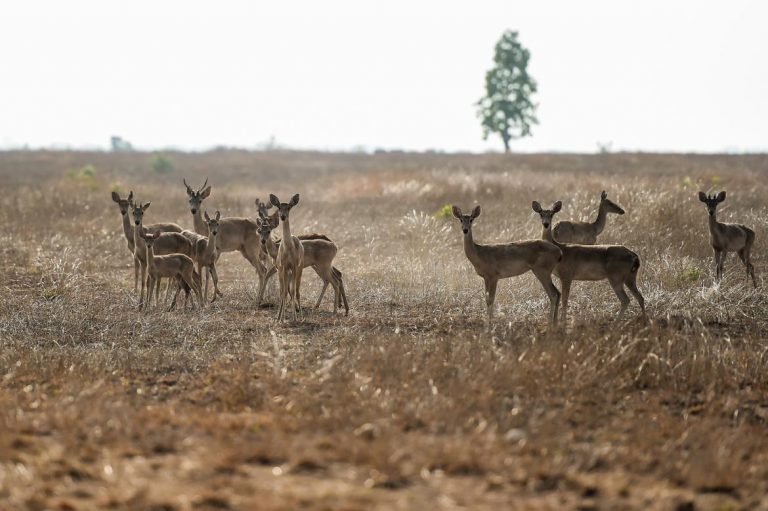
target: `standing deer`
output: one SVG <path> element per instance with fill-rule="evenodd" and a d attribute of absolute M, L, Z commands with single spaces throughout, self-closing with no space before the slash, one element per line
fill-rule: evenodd
<path fill-rule="evenodd" d="M 118 205 L 122 218 L 123 231 L 128 245 L 129 250 L 133 256 L 135 245 L 133 227 L 130 220 L 130 216 L 128 213 L 133 204 L 133 194 L 132 190 L 124 200 L 118 193 L 113 191 L 111 195 L 114 202 Z M 172 223 L 157 223 L 145 227 L 151 232 L 181 232 L 182 228 L 176 224 Z M 134 291 L 138 291 L 138 285 L 140 270 L 140 263 L 134 256 Z"/>
<path fill-rule="evenodd" d="M 207 225 L 208 237 L 201 237 L 197 239 L 194 246 L 198 272 L 202 278 L 203 267 L 207 270 L 205 278 L 204 300 L 208 300 L 208 290 L 209 274 L 213 281 L 214 291 L 214 296 L 210 303 L 215 302 L 217 296 L 223 296 L 218 287 L 218 277 L 215 264 L 217 256 L 216 246 L 219 229 L 220 212 L 216 211 L 213 219 L 205 211 L 204 216 Z"/>
<path fill-rule="evenodd" d="M 259 282 L 257 306 L 261 304 L 266 286 L 268 275 L 268 269 L 265 263 L 267 255 L 262 253 L 257 222 L 249 218 L 228 217 L 219 219 L 219 230 L 216 247 L 216 260 L 223 252 L 239 251 L 244 258 L 255 268 Z M 196 191 L 184 181 L 189 199 L 190 210 L 193 216 L 194 228 L 196 232 L 204 236 L 208 236 L 208 227 L 202 216 L 202 202 L 211 194 L 211 187 L 206 180 L 202 187 Z"/>
<path fill-rule="evenodd" d="M 161 233 L 157 232 L 150 234 L 141 231 L 139 235 L 144 241 L 146 249 L 146 258 L 149 281 L 148 286 L 148 295 L 145 309 L 151 305 L 153 287 L 156 289 L 156 303 L 161 278 L 169 278 L 179 282 L 169 311 L 175 307 L 176 301 L 183 284 L 194 291 L 201 306 L 203 302 L 200 286 L 200 276 L 195 272 L 193 260 L 186 255 L 177 253 L 166 255 L 154 255 L 153 245 L 161 237 Z"/>
<path fill-rule="evenodd" d="M 465 215 L 457 205 L 452 207 L 453 216 L 460 222 L 464 236 L 464 250 L 476 273 L 484 279 L 488 319 L 489 325 L 493 315 L 493 309 L 498 280 L 523 274 L 531 270 L 543 287 L 550 301 L 550 324 L 554 324 L 557 320 L 560 293 L 552 282 L 551 275 L 562 256 L 560 249 L 553 244 L 540 240 L 531 240 L 491 245 L 476 244 L 473 239 L 472 226 L 475 219 L 480 215 L 481 209 L 479 205 L 474 208 L 471 214 Z"/>
<path fill-rule="evenodd" d="M 288 203 L 281 203 L 277 196 L 270 194 L 270 201 L 278 210 L 283 236 L 275 261 L 279 278 L 281 297 L 278 321 L 283 321 L 287 297 L 290 293 L 293 319 L 297 321 L 297 311 L 301 313 L 300 296 L 300 286 L 303 267 L 304 249 L 299 239 L 291 235 L 289 216 L 290 210 L 298 204 L 300 196 L 296 193 Z"/>
<path fill-rule="evenodd" d="M 337 252 L 336 244 L 324 235 L 313 234 L 298 237 L 304 250 L 303 267 L 312 267 L 324 283 L 322 290 L 315 306 L 315 310 L 319 307 L 325 292 L 329 284 L 333 287 L 335 293 L 333 314 L 342 303 L 345 308 L 345 315 L 349 315 L 349 309 L 343 283 L 341 272 L 331 265 Z M 273 240 L 271 233 L 279 224 L 277 211 L 273 215 L 261 220 L 259 231 L 262 245 L 272 259 L 276 260 L 281 242 Z"/>
<path fill-rule="evenodd" d="M 645 316 L 645 301 L 636 284 L 637 275 L 640 265 L 640 258 L 633 252 L 621 245 L 583 245 L 562 243 L 552 237 L 552 221 L 555 214 L 561 210 L 562 202 L 557 200 L 549 210 L 544 210 L 538 202 L 532 201 L 532 208 L 541 218 L 543 229 L 542 239 L 554 244 L 562 251 L 562 259 L 554 270 L 555 275 L 561 279 L 562 305 L 561 321 L 566 322 L 568 302 L 571 285 L 574 280 L 589 281 L 608 280 L 621 303 L 619 318 L 623 316 L 630 302 L 629 298 L 623 288 L 626 286 L 634 296 L 641 308 L 643 316 Z"/>
<path fill-rule="evenodd" d="M 597 236 L 601 234 L 605 226 L 608 213 L 623 215 L 625 212 L 620 206 L 608 199 L 605 191 L 602 191 L 600 203 L 596 220 L 592 222 L 561 221 L 556 224 L 553 229 L 554 238 L 563 243 L 573 243 L 587 245 L 595 245 L 597 242 Z"/>
<path fill-rule="evenodd" d="M 755 239 L 755 231 L 741 224 L 731 224 L 718 222 L 716 218 L 716 211 L 718 204 L 724 201 L 726 197 L 726 192 L 722 191 L 716 196 L 709 196 L 700 191 L 698 195 L 699 200 L 706 204 L 709 215 L 709 228 L 711 236 L 711 244 L 714 250 L 716 269 L 716 280 L 720 281 L 723 275 L 726 257 L 729 251 L 736 251 L 746 268 L 747 276 L 751 278 L 756 289 L 757 284 L 753 266 L 750 260 L 752 247 Z"/>
<path fill-rule="evenodd" d="M 145 204 L 135 202 L 132 206 L 132 212 L 134 219 L 134 257 L 139 261 L 141 272 L 141 289 L 139 297 L 139 308 L 143 307 L 147 271 L 146 250 L 145 238 L 141 235 L 146 228 L 143 225 L 143 219 L 145 211 L 150 207 L 151 201 Z M 178 253 L 186 255 L 191 258 L 195 256 L 192 243 L 183 233 L 171 232 L 157 233 L 161 236 L 154 242 L 154 252 L 158 255 L 164 255 Z"/>

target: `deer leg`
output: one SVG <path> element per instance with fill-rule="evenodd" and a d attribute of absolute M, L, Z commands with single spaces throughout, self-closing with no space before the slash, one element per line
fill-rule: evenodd
<path fill-rule="evenodd" d="M 489 278 L 485 279 L 486 291 L 486 297 L 487 311 L 489 324 L 493 317 L 493 309 L 495 298 L 496 291 L 497 287 L 497 279 Z"/>
<path fill-rule="evenodd" d="M 566 324 L 567 320 L 567 314 L 568 304 L 570 292 L 572 282 L 573 281 L 561 278 L 561 307 L 560 316 L 562 324 Z"/>
<path fill-rule="evenodd" d="M 340 295 L 344 305 L 345 309 L 345 316 L 349 316 L 349 308 L 344 285 L 343 280 L 340 276 L 339 279 L 339 287 Z"/>
<path fill-rule="evenodd" d="M 550 301 L 550 324 L 556 324 L 557 320 L 557 316 L 560 297 L 560 293 L 552 282 L 551 273 L 544 270 L 538 270 L 533 273 L 542 285 Z"/>
<path fill-rule="evenodd" d="M 303 268 L 299 267 L 295 268 L 294 275 L 294 291 L 295 309 L 295 313 L 298 316 L 302 316 L 301 302 L 300 287 Z"/>
<path fill-rule="evenodd" d="M 756 279 L 754 273 L 754 268 L 750 260 L 750 254 L 747 248 L 744 248 L 738 251 L 738 255 L 745 266 L 748 278 L 751 277 L 753 284 L 756 289 L 757 286 Z"/>
<path fill-rule="evenodd" d="M 287 290 L 286 285 L 285 272 L 281 269 L 278 274 L 280 291 L 280 295 L 278 315 L 277 321 L 279 322 L 282 321 L 285 299 Z"/>
<path fill-rule="evenodd" d="M 201 308 L 204 307 L 204 302 L 201 289 L 201 281 L 195 280 L 195 272 L 193 267 L 190 272 L 190 279 L 192 283 L 190 286 L 196 295 Z M 200 278 L 199 273 L 197 278 Z"/>
<path fill-rule="evenodd" d="M 612 279 L 610 283 L 621 304 L 621 308 L 617 319 L 621 319 L 623 316 L 630 302 L 630 300 L 628 296 L 624 290 L 624 283 L 618 280 Z"/>
<path fill-rule="evenodd" d="M 635 298 L 641 308 L 642 316 L 646 316 L 645 301 L 643 296 L 637 286 L 636 281 L 636 275 L 637 274 L 633 273 L 626 282 L 625 284 Z"/>
<path fill-rule="evenodd" d="M 145 286 L 147 277 L 146 273 L 147 269 L 145 264 L 141 264 L 141 285 L 139 299 L 139 310 L 141 310 L 144 304 L 144 298 Z"/>
<path fill-rule="evenodd" d="M 134 292 L 138 292 L 138 286 L 140 271 L 140 261 L 136 258 L 134 258 Z"/>
<path fill-rule="evenodd" d="M 176 283 L 177 284 L 175 293 L 174 294 L 173 298 L 170 305 L 167 310 L 170 312 L 171 311 L 176 307 L 178 295 L 181 290 L 181 282 L 180 284 L 178 277 L 177 279 L 173 279 Z M 186 309 L 186 305 L 185 303 L 185 307 Z"/>

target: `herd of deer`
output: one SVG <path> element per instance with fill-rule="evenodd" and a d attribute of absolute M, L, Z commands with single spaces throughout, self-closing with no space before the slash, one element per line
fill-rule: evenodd
<path fill-rule="evenodd" d="M 210 196 L 211 188 L 206 181 L 200 189 L 195 190 L 184 181 L 193 218 L 194 231 L 186 230 L 174 223 L 159 223 L 144 225 L 144 214 L 151 204 L 135 201 L 132 190 L 125 199 L 116 192 L 112 192 L 112 200 L 119 206 L 126 240 L 134 259 L 134 289 L 139 292 L 139 308 L 149 308 L 154 293 L 156 305 L 159 303 L 160 281 L 164 278 L 169 280 L 168 291 L 174 282 L 177 288 L 168 310 L 174 309 L 180 290 L 185 290 L 185 307 L 192 291 L 202 307 L 208 299 L 209 276 L 213 283 L 213 301 L 223 293 L 219 290 L 216 264 L 222 252 L 239 251 L 255 269 L 259 280 L 257 306 L 262 302 L 268 279 L 277 273 L 280 285 L 280 306 L 277 320 L 282 321 L 289 306 L 295 320 L 300 312 L 300 289 L 302 270 L 311 266 L 325 283 L 315 306 L 319 307 L 329 284 L 334 288 L 334 314 L 342 304 L 348 316 L 349 310 L 341 272 L 331 264 L 338 250 L 333 241 L 324 234 L 292 235 L 289 218 L 290 210 L 299 203 L 299 194 L 294 195 L 288 203 L 283 203 L 274 195 L 270 195 L 270 203 L 264 203 L 256 199 L 259 219 L 235 217 L 222 218 L 217 210 L 212 218 L 202 208 L 203 201 Z M 271 232 L 282 224 L 282 240 L 273 239 Z M 205 288 L 202 290 L 202 276 L 205 269 Z M 268 214 L 271 207 L 277 208 L 273 215 Z"/>
<path fill-rule="evenodd" d="M 562 298 L 561 320 L 565 321 L 572 281 L 593 281 L 608 280 L 621 304 L 619 318 L 624 314 L 630 302 L 624 286 L 634 295 L 645 317 L 645 299 L 636 284 L 640 261 L 637 254 L 621 245 L 597 245 L 597 237 L 603 231 L 608 213 L 623 214 L 625 210 L 607 198 L 607 193 L 602 191 L 597 219 L 593 222 L 578 222 L 562 221 L 553 226 L 553 216 L 562 209 L 562 201 L 555 202 L 550 209 L 545 209 L 535 200 L 531 208 L 540 216 L 543 228 L 542 239 L 491 245 L 483 245 L 473 242 L 472 225 L 482 210 L 477 205 L 470 214 L 463 214 L 459 207 L 453 206 L 453 214 L 460 222 L 464 236 L 464 252 L 478 274 L 484 280 L 488 319 L 492 319 L 494 302 L 498 280 L 523 274 L 530 270 L 541 283 L 550 301 L 550 323 L 557 323 L 559 302 Z M 723 274 L 725 258 L 729 251 L 737 252 L 756 288 L 757 284 L 750 255 L 755 238 L 754 231 L 743 225 L 717 222 L 716 207 L 727 197 L 724 191 L 715 196 L 709 196 L 699 191 L 698 198 L 707 205 L 712 248 L 715 252 L 716 280 L 720 280 Z M 561 291 L 551 282 L 553 273 L 561 280 Z"/>
<path fill-rule="evenodd" d="M 300 202 L 298 193 L 286 204 L 271 193 L 268 204 L 255 199 L 259 219 L 236 217 L 222 218 L 217 210 L 212 218 L 201 206 L 210 195 L 211 188 L 206 181 L 200 189 L 195 190 L 184 181 L 195 231 L 186 230 L 174 223 L 143 224 L 143 217 L 150 204 L 135 201 L 132 190 L 125 199 L 114 191 L 111 198 L 118 204 L 123 220 L 123 230 L 134 261 L 134 289 L 139 292 L 139 309 L 150 307 L 153 294 L 158 305 L 161 279 L 168 279 L 168 294 L 174 282 L 177 288 L 168 310 L 174 309 L 181 289 L 185 291 L 184 308 L 192 291 L 202 307 L 208 299 L 209 276 L 213 283 L 213 301 L 221 295 L 216 265 L 222 252 L 239 251 L 256 270 L 259 281 L 257 307 L 262 301 L 268 280 L 277 272 L 280 289 L 279 322 L 284 319 L 289 308 L 295 321 L 302 310 L 300 288 L 303 269 L 311 266 L 323 281 L 323 287 L 314 308 L 319 307 L 329 284 L 334 288 L 334 314 L 342 304 L 348 316 L 349 308 L 341 272 L 332 265 L 338 247 L 325 234 L 291 235 L 290 210 Z M 623 215 L 624 210 L 609 199 L 603 190 L 596 220 L 592 222 L 562 221 L 553 226 L 553 216 L 562 209 L 562 201 L 557 201 L 547 210 L 534 200 L 531 207 L 540 216 L 543 228 L 542 239 L 481 246 L 473 241 L 472 225 L 482 210 L 477 205 L 470 214 L 463 214 L 459 207 L 453 205 L 452 212 L 462 226 L 465 253 L 478 275 L 484 279 L 488 320 L 491 321 L 498 280 L 531 272 L 541 283 L 550 301 L 550 323 L 557 323 L 559 306 L 562 299 L 562 321 L 566 319 L 572 281 L 609 281 L 621 304 L 619 318 L 624 314 L 630 302 L 625 286 L 635 298 L 645 317 L 645 301 L 636 283 L 641 258 L 623 245 L 597 245 L 597 237 L 604 231 L 608 213 Z M 734 251 L 738 253 L 755 288 L 757 284 L 750 255 L 755 238 L 754 231 L 743 225 L 717 222 L 715 209 L 727 196 L 724 191 L 713 197 L 699 192 L 699 200 L 707 205 L 711 240 L 715 255 L 717 281 L 721 279 L 727 252 Z M 282 225 L 282 239 L 273 239 L 272 232 Z M 561 281 L 561 291 L 552 283 L 553 272 Z M 202 276 L 205 269 L 205 286 L 203 291 Z"/>

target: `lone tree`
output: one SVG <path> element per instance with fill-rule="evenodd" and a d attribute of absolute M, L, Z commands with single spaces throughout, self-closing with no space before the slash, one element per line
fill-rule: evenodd
<path fill-rule="evenodd" d="M 484 140 L 487 140 L 490 133 L 496 133 L 501 137 L 505 147 L 505 152 L 509 152 L 509 141 L 531 135 L 531 125 L 538 123 L 535 113 L 537 105 L 531 101 L 531 95 L 537 91 L 537 83 L 528 73 L 527 68 L 531 53 L 518 40 L 518 33 L 514 31 L 506 31 L 495 46 L 494 65 L 486 74 L 485 81 L 486 94 L 476 104 L 482 123 Z"/>

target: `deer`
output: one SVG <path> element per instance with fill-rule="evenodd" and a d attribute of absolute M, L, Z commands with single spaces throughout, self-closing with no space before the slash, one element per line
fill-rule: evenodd
<path fill-rule="evenodd" d="M 126 239 L 129 250 L 133 256 L 135 245 L 133 227 L 131 224 L 129 212 L 133 204 L 133 191 L 130 191 L 128 195 L 124 200 L 117 192 L 113 191 L 111 195 L 113 201 L 118 205 L 122 218 L 122 223 L 124 235 Z M 161 232 L 181 232 L 182 228 L 174 223 L 157 223 L 145 227 L 152 232 L 158 231 Z M 138 291 L 138 283 L 140 271 L 140 263 L 134 256 L 134 291 Z"/>
<path fill-rule="evenodd" d="M 202 279 L 203 268 L 206 268 L 205 287 L 203 295 L 206 302 L 208 298 L 208 290 L 209 274 L 213 281 L 214 291 L 214 296 L 210 303 L 215 302 L 217 296 L 223 296 L 218 287 L 218 277 L 215 264 L 217 256 L 216 244 L 218 236 L 219 228 L 220 212 L 216 211 L 214 217 L 210 217 L 206 211 L 204 217 L 207 225 L 208 237 L 199 237 L 194 244 L 195 259 L 197 264 L 197 270 Z"/>
<path fill-rule="evenodd" d="M 484 280 L 486 305 L 489 326 L 492 320 L 498 280 L 525 274 L 530 270 L 541 284 L 550 301 L 549 324 L 555 324 L 557 320 L 560 293 L 554 285 L 551 276 L 554 269 L 562 257 L 561 250 L 551 243 L 541 240 L 531 240 L 489 245 L 478 244 L 473 240 L 472 225 L 481 213 L 481 207 L 477 204 L 470 214 L 463 214 L 460 208 L 455 205 L 451 207 L 453 215 L 460 223 L 463 233 L 464 252 L 478 275 Z"/>
<path fill-rule="evenodd" d="M 176 253 L 165 255 L 154 255 L 154 246 L 162 234 L 158 232 L 150 234 L 139 230 L 139 236 L 144 242 L 146 249 L 146 259 L 148 275 L 148 295 L 145 310 L 151 305 L 153 287 L 156 289 L 156 303 L 161 278 L 177 279 L 178 285 L 171 305 L 168 310 L 172 310 L 175 306 L 178 295 L 184 283 L 185 289 L 192 289 L 197 297 L 198 301 L 202 306 L 203 300 L 200 288 L 200 275 L 195 272 L 193 260 L 187 255 Z M 191 307 L 194 307 L 194 299 Z"/>
<path fill-rule="evenodd" d="M 552 222 L 554 215 L 562 209 L 562 201 L 556 201 L 550 209 L 544 210 L 538 201 L 532 201 L 532 209 L 540 216 L 543 228 L 542 239 L 553 244 L 562 251 L 562 259 L 555 268 L 554 273 L 561 280 L 562 306 L 561 320 L 565 323 L 571 286 L 573 281 L 591 281 L 608 280 L 621 304 L 619 319 L 623 316 L 631 300 L 623 289 L 626 285 L 640 306 L 643 318 L 645 316 L 645 301 L 636 284 L 637 275 L 640 267 L 640 259 L 637 254 L 623 246 L 617 245 L 587 245 L 562 243 L 552 236 Z"/>
<path fill-rule="evenodd" d="M 232 217 L 226 217 L 219 220 L 219 229 L 216 244 L 216 261 L 225 252 L 238 251 L 255 268 L 259 282 L 257 307 L 261 304 L 268 279 L 268 269 L 266 265 L 266 254 L 262 254 L 260 239 L 258 232 L 258 223 L 250 218 Z M 208 227 L 202 216 L 202 205 L 204 200 L 211 195 L 211 187 L 206 180 L 202 187 L 197 190 L 192 189 L 183 179 L 189 199 L 190 210 L 193 216 L 194 231 L 204 236 L 208 236 Z"/>
<path fill-rule="evenodd" d="M 716 281 L 721 281 L 724 271 L 724 265 L 728 251 L 736 251 L 745 266 L 748 278 L 751 277 L 754 287 L 758 288 L 753 266 L 751 262 L 751 250 L 755 240 L 755 231 L 743 225 L 718 222 L 716 216 L 717 206 L 725 200 L 726 192 L 722 191 L 716 195 L 708 195 L 703 192 L 698 193 L 698 199 L 706 205 L 709 217 L 709 227 L 711 238 L 711 244 L 714 249 Z"/>
<path fill-rule="evenodd" d="M 597 242 L 597 237 L 604 231 L 608 213 L 615 214 L 624 215 L 625 211 L 620 206 L 608 199 L 606 191 L 602 191 L 596 220 L 592 222 L 561 221 L 556 224 L 553 229 L 554 238 L 563 243 L 572 243 L 586 245 L 595 245 Z"/>
<path fill-rule="evenodd" d="M 324 283 L 321 292 L 315 305 L 315 309 L 318 309 L 329 283 L 333 288 L 335 293 L 333 313 L 337 313 L 338 308 L 342 303 L 345 308 L 345 315 L 349 316 L 349 308 L 343 284 L 342 273 L 331 264 L 337 252 L 337 248 L 334 242 L 329 239 L 324 235 L 315 234 L 298 237 L 304 250 L 303 268 L 312 267 Z M 272 259 L 276 261 L 281 241 L 272 239 L 271 232 L 279 226 L 278 211 L 260 222 L 259 232 L 261 237 L 261 242 L 265 252 L 269 254 Z M 269 271 L 274 272 L 274 267 Z"/>
<path fill-rule="evenodd" d="M 276 195 L 270 193 L 270 202 L 276 206 L 282 228 L 282 240 L 275 259 L 275 265 L 279 278 L 281 297 L 277 322 L 283 321 L 285 312 L 286 300 L 290 294 L 293 319 L 297 321 L 297 311 L 301 313 L 300 296 L 300 286 L 303 267 L 304 249 L 299 239 L 291 235 L 289 219 L 290 210 L 298 204 L 300 198 L 299 194 L 295 194 L 288 203 L 282 203 Z"/>
<path fill-rule="evenodd" d="M 146 249 L 145 238 L 141 235 L 146 228 L 143 225 L 143 219 L 145 211 L 150 207 L 151 201 L 144 204 L 134 202 L 132 206 L 132 212 L 134 219 L 134 258 L 139 261 L 141 272 L 141 288 L 139 298 L 139 308 L 141 308 L 144 302 L 144 294 L 147 272 Z M 176 232 L 159 233 L 159 239 L 155 241 L 154 248 L 155 254 L 160 255 L 179 253 L 183 254 L 191 258 L 195 255 L 192 243 L 184 234 Z"/>

